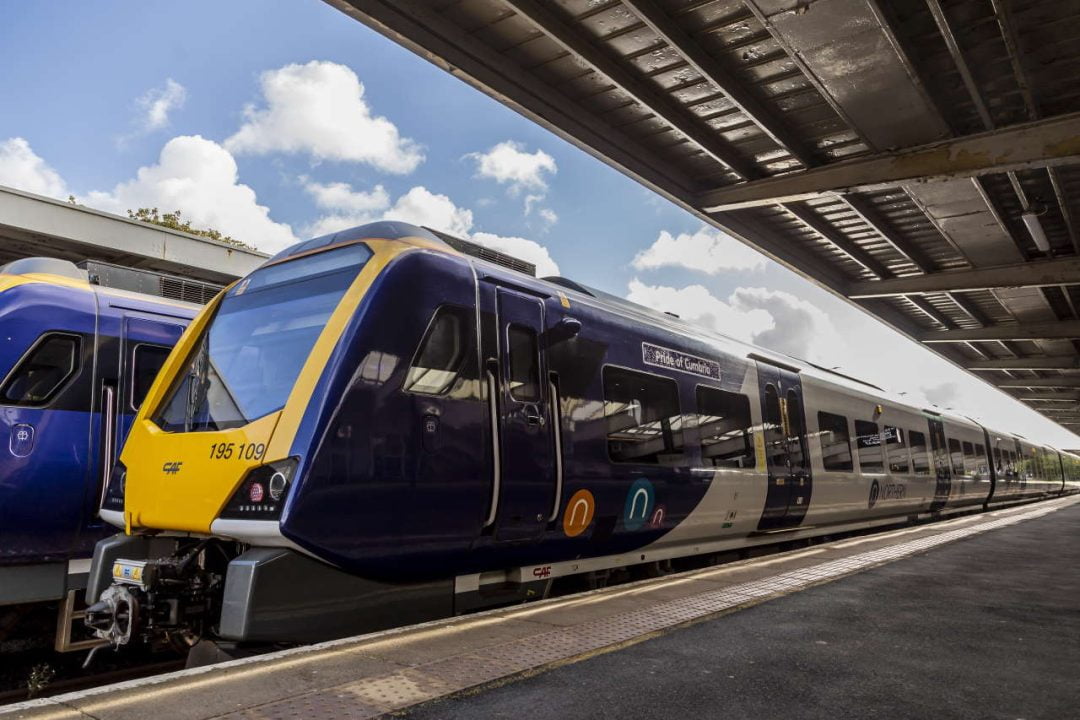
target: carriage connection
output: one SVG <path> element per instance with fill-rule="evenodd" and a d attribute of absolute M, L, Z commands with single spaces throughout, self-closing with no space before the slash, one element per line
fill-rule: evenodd
<path fill-rule="evenodd" d="M 94 543 L 115 531 L 98 517 L 105 482 L 136 412 L 165 358 L 199 308 L 197 304 L 170 300 L 164 294 L 206 301 L 217 289 L 192 281 L 95 262 L 74 263 L 53 258 L 25 258 L 0 267 L 0 426 L 7 440 L 0 454 L 0 621 L 0 649 L 19 648 L 53 637 L 58 651 L 81 649 L 88 643 L 71 640 L 71 624 L 77 607 L 76 595 L 84 589 Z M 59 619 L 50 615 L 58 600 Z"/>
<path fill-rule="evenodd" d="M 872 385 L 778 354 L 752 347 L 561 278 L 538 279 L 483 259 L 461 242 L 403 223 L 376 223 L 294 245 L 224 292 L 197 317 L 167 360 L 140 410 L 106 491 L 102 516 L 125 531 L 97 544 L 88 588 L 89 626 L 116 646 L 134 641 L 188 645 L 203 637 L 229 642 L 315 640 L 544 594 L 554 578 L 600 574 L 617 568 L 894 523 L 909 518 L 1058 495 L 1080 477 L 1078 458 L 952 414 L 914 406 Z"/>

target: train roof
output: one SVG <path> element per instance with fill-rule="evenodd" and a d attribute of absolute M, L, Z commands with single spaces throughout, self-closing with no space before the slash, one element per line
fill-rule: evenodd
<path fill-rule="evenodd" d="M 142 303 L 157 307 L 171 307 L 181 311 L 184 316 L 191 317 L 211 298 L 210 289 L 216 286 L 155 272 L 122 267 L 94 261 L 85 261 L 77 265 L 71 261 L 45 257 L 30 257 L 17 260 L 0 267 L 0 275 L 24 282 L 40 283 L 94 292 L 114 305 L 128 305 Z M 194 302 L 184 299 L 184 295 L 200 301 Z"/>

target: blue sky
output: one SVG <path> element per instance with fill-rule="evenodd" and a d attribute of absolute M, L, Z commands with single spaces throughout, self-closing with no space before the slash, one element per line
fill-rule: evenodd
<path fill-rule="evenodd" d="M 803 356 L 1015 430 L 1075 448 L 1080 441 L 1074 436 L 762 256 L 703 226 L 698 220 L 576 148 L 322 2 L 103 2 L 5 3 L 0 24 L 0 108 L 0 182 L 116 212 L 143 205 L 182 210 L 188 218 L 270 251 L 316 232 L 386 216 L 433 224 L 524 257 L 587 284 L 689 317 L 734 336 Z"/>

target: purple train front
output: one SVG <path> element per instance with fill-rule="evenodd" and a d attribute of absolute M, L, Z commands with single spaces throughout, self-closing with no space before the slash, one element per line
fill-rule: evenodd
<path fill-rule="evenodd" d="M 46 258 L 26 258 L 0 268 L 0 508 L 0 616 L 25 618 L 17 627 L 5 621 L 4 647 L 21 648 L 49 641 L 57 625 L 53 607 L 57 601 L 70 618 L 76 590 L 84 588 L 94 543 L 109 534 L 98 514 L 105 481 L 137 409 L 167 355 L 197 310 L 196 305 L 91 284 L 87 270 L 66 261 Z M 58 649 L 72 649 L 66 630 L 55 639 Z M 121 275 L 135 272 L 95 263 L 95 269 Z"/>
<path fill-rule="evenodd" d="M 128 531 L 97 546 L 88 593 L 91 626 L 116 645 L 141 638 L 187 644 L 206 636 L 241 642 L 311 640 L 545 594 L 554 577 L 595 576 L 619 568 L 902 521 L 906 518 L 1060 493 L 1076 466 L 1058 452 L 945 413 L 913 406 L 876 388 L 786 356 L 751 347 L 561 278 L 540 280 L 468 254 L 493 255 L 402 223 L 377 223 L 299 244 L 273 258 L 206 308 L 167 363 L 132 430 L 107 496 L 105 517 Z"/>

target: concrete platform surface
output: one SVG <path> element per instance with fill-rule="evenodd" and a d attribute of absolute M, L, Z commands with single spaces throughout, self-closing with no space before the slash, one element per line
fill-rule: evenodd
<path fill-rule="evenodd" d="M 588 593 L 302 648 L 0 708 L 0 717 L 67 719 L 364 718 L 408 710 L 415 717 L 880 717 L 1080 717 L 1076 674 L 1080 667 L 1080 578 L 1080 497 L 1070 497 L 863 537 Z"/>

